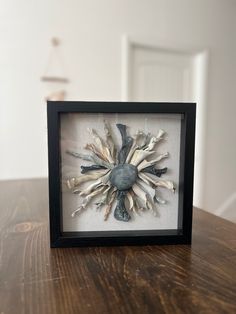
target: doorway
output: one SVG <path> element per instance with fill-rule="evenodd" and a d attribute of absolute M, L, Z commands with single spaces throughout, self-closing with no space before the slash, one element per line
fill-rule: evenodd
<path fill-rule="evenodd" d="M 122 42 L 122 79 L 121 83 L 122 87 L 122 100 L 127 101 L 162 102 L 197 102 L 197 108 L 196 135 L 195 160 L 194 197 L 194 205 L 204 209 L 204 182 L 206 149 L 205 145 L 206 137 L 206 97 L 208 61 L 208 51 L 204 49 L 183 48 L 177 45 L 162 44 L 158 44 L 154 41 L 150 42 L 131 39 L 123 35 Z"/>

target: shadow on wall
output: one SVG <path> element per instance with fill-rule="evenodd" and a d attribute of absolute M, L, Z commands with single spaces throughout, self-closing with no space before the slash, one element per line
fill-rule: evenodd
<path fill-rule="evenodd" d="M 236 192 L 235 192 L 219 207 L 215 213 L 215 214 L 220 216 L 226 219 L 236 223 L 235 207 L 236 201 Z"/>

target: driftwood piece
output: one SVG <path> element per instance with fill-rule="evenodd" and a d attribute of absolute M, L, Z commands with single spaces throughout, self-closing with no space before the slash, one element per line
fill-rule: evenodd
<path fill-rule="evenodd" d="M 156 180 L 151 177 L 147 174 L 143 173 L 139 173 L 139 177 L 144 181 L 145 180 L 151 184 L 152 184 L 156 187 L 163 187 L 168 189 L 172 191 L 173 192 L 175 192 L 175 187 L 173 182 L 168 180 Z"/>
<path fill-rule="evenodd" d="M 86 144 L 84 148 L 87 150 L 91 151 L 92 152 L 96 155 L 101 159 L 105 161 L 106 162 L 108 161 L 106 157 L 95 145 L 90 143 L 91 144 Z"/>
<path fill-rule="evenodd" d="M 151 133 L 149 132 L 150 133 L 146 134 L 145 135 L 142 140 L 142 141 L 139 146 L 139 149 L 145 149 L 150 141 L 151 137 Z"/>
<path fill-rule="evenodd" d="M 160 155 L 156 158 L 152 160 L 148 161 L 144 159 L 138 166 L 138 171 L 140 171 L 145 168 L 149 166 L 151 166 L 155 164 L 164 158 L 168 157 L 169 155 L 169 153 L 167 152 L 165 153 Z"/>
<path fill-rule="evenodd" d="M 159 177 L 161 177 L 161 175 L 166 173 L 168 168 L 167 167 L 160 169 L 155 168 L 155 165 L 150 165 L 152 166 L 149 166 L 143 169 L 142 172 L 150 173 L 151 174 L 155 175 Z"/>
<path fill-rule="evenodd" d="M 100 200 L 98 201 L 100 202 L 95 203 L 97 211 L 98 210 L 100 210 L 103 206 L 107 204 L 107 194 L 103 194 Z"/>
<path fill-rule="evenodd" d="M 134 207 L 134 202 L 132 194 L 131 194 L 128 190 L 126 195 L 129 203 L 129 207 L 128 210 L 132 211 Z"/>
<path fill-rule="evenodd" d="M 94 190 L 102 185 L 101 180 L 99 179 L 97 180 L 89 185 L 89 186 L 81 191 L 80 189 L 79 191 L 79 195 L 82 196 L 88 195 L 90 193 Z"/>
<path fill-rule="evenodd" d="M 117 196 L 117 204 L 114 212 L 114 216 L 117 220 L 126 222 L 130 220 L 131 217 L 130 216 L 126 209 L 125 204 L 126 191 L 118 191 Z"/>
<path fill-rule="evenodd" d="M 101 170 L 94 172 L 90 173 L 92 174 L 87 174 L 77 177 L 73 177 L 67 180 L 67 185 L 69 189 L 72 189 L 77 187 L 81 184 L 88 181 L 95 180 L 102 177 L 106 174 L 107 174 L 109 170 L 105 169 L 106 170 Z"/>
<path fill-rule="evenodd" d="M 130 162 L 132 165 L 137 166 L 147 157 L 154 153 L 156 151 L 149 151 L 139 150 L 135 150 L 135 151 L 132 158 Z"/>
<path fill-rule="evenodd" d="M 73 217 L 80 212 L 85 209 L 87 205 L 88 205 L 92 198 L 96 196 L 97 194 L 101 193 L 104 188 L 103 186 L 99 188 L 92 192 L 84 198 L 83 202 L 82 203 L 77 209 L 72 212 L 71 216 Z"/>
<path fill-rule="evenodd" d="M 153 189 L 154 185 L 150 182 L 152 181 L 149 181 L 146 177 L 145 175 L 144 177 L 144 173 L 140 172 L 139 171 L 138 177 L 145 183 L 149 186 L 151 186 Z"/>
<path fill-rule="evenodd" d="M 166 200 L 165 200 L 161 198 L 157 195 L 155 195 L 154 199 L 154 203 L 155 202 L 159 204 L 163 204 L 162 205 L 166 204 Z"/>
<path fill-rule="evenodd" d="M 145 148 L 144 149 L 148 151 L 149 151 L 153 150 L 156 144 L 161 140 L 162 140 L 162 136 L 164 135 L 165 131 L 161 129 L 160 129 L 157 135 L 158 136 L 155 136 L 151 137 L 149 142 Z"/>
<path fill-rule="evenodd" d="M 145 133 L 142 131 L 138 130 L 136 134 L 135 133 L 134 138 L 132 146 L 128 154 L 126 159 L 126 163 L 129 163 L 136 149 L 139 149 L 139 141 L 140 139 L 145 137 Z"/>
<path fill-rule="evenodd" d="M 116 193 L 115 194 L 115 189 L 113 189 L 109 194 L 109 196 L 107 196 L 108 201 L 107 205 L 105 209 L 104 218 L 105 222 L 107 220 L 111 211 L 113 203 L 115 199 Z"/>
<path fill-rule="evenodd" d="M 116 125 L 120 132 L 122 139 L 122 146 L 119 152 L 118 153 L 118 163 L 120 164 L 124 164 L 131 148 L 133 143 L 133 138 L 129 136 L 127 136 L 126 127 L 126 125 L 120 124 L 116 124 Z"/>
<path fill-rule="evenodd" d="M 146 204 L 147 208 L 153 211 L 154 214 L 156 214 L 155 209 L 156 209 L 155 206 L 155 199 L 154 201 L 156 194 L 156 190 L 152 188 L 147 190 L 144 185 L 142 180 L 138 179 L 137 181 L 137 185 L 146 193 L 146 200 L 147 198 Z"/>
<path fill-rule="evenodd" d="M 127 192 L 127 197 L 130 203 L 130 208 L 133 201 L 133 205 L 131 209 L 132 209 L 135 214 L 139 214 L 138 212 L 139 210 L 143 210 L 142 206 L 141 205 L 139 201 L 138 203 L 138 197 L 134 194 L 135 193 L 131 190 Z M 131 199 L 132 197 L 132 201 Z"/>
<path fill-rule="evenodd" d="M 114 161 L 111 155 L 109 148 L 104 141 L 100 137 L 94 129 L 88 129 L 88 130 L 92 136 L 97 146 L 98 150 L 103 157 L 104 155 L 105 160 L 109 162 L 110 163 L 114 163 Z"/>
<path fill-rule="evenodd" d="M 86 188 L 82 191 L 80 192 L 80 196 L 88 195 L 90 192 L 94 190 L 100 186 L 103 186 L 110 185 L 109 179 L 110 173 L 110 171 L 107 172 L 107 173 L 99 178 L 94 182 L 93 182 Z"/>
<path fill-rule="evenodd" d="M 112 169 L 114 166 L 114 165 L 104 161 L 105 160 L 100 159 L 97 155 L 93 153 L 92 155 L 83 154 L 67 150 L 66 153 L 76 158 L 79 158 L 88 161 L 90 161 L 96 164 L 104 167 L 108 169 Z"/>
<path fill-rule="evenodd" d="M 110 150 L 110 153 L 113 160 L 113 163 L 117 162 L 116 161 L 116 151 L 115 142 L 112 136 L 110 124 L 105 120 L 104 121 L 104 129 L 106 137 L 106 143 Z"/>
<path fill-rule="evenodd" d="M 104 190 L 102 193 L 102 196 L 100 200 L 98 201 L 100 202 L 95 203 L 97 211 L 98 210 L 102 208 L 100 207 L 102 207 L 107 204 L 108 204 L 108 200 L 109 190 L 112 190 L 112 187 L 108 186 L 107 188 L 105 185 Z"/>
<path fill-rule="evenodd" d="M 145 191 L 137 184 L 134 184 L 132 188 L 133 192 L 135 193 L 137 197 L 141 199 L 141 200 L 145 202 L 144 203 L 147 209 L 153 209 L 153 206 L 151 200 L 151 196 Z"/>
<path fill-rule="evenodd" d="M 86 173 L 90 171 L 105 169 L 106 169 L 106 167 L 98 165 L 93 165 L 89 166 L 81 166 L 81 172 L 82 174 Z"/>

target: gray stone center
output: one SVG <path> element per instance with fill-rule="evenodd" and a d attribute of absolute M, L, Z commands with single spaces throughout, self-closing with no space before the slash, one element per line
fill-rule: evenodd
<path fill-rule="evenodd" d="M 127 190 L 131 188 L 135 182 L 138 176 L 138 172 L 137 167 L 131 164 L 120 164 L 113 168 L 113 169 L 110 175 L 110 180 L 111 184 L 121 191 Z"/>

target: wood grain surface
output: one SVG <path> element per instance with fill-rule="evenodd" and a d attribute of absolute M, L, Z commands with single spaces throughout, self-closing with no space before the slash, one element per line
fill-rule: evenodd
<path fill-rule="evenodd" d="M 218 313 L 236 313 L 236 225 L 200 210 L 194 209 L 193 238 L 192 246 L 181 245 L 175 246 L 106 247 L 92 248 L 80 248 L 50 249 L 48 235 L 48 196 L 46 179 L 0 182 L 0 314 L 23 313 L 61 313 L 65 314 L 76 313 Z"/>

